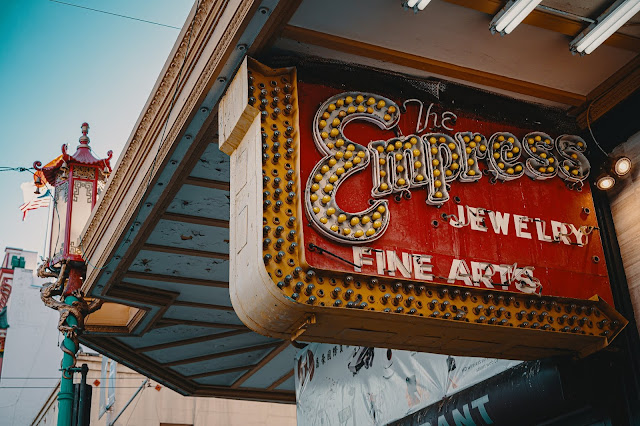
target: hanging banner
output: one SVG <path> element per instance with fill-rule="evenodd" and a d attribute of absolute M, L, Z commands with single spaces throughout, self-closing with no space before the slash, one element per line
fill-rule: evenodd
<path fill-rule="evenodd" d="M 297 415 L 298 425 L 385 425 L 392 421 L 397 420 L 492 377 L 521 363 L 516 361 L 469 357 L 461 357 L 377 348 L 341 345 L 312 344 L 297 353 L 295 364 Z"/>

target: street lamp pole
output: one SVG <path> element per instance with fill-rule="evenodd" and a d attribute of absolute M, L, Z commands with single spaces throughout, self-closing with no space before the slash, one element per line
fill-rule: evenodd
<path fill-rule="evenodd" d="M 49 254 L 38 270 L 39 277 L 57 277 L 56 281 L 41 288 L 41 299 L 46 306 L 59 311 L 60 315 L 58 327 L 65 337 L 60 347 L 63 352 L 61 385 L 58 400 L 59 405 L 58 426 L 71 426 L 73 409 L 73 375 L 79 343 L 79 336 L 84 330 L 84 320 L 87 315 L 101 307 L 102 301 L 95 299 L 87 303 L 82 292 L 82 285 L 86 272 L 86 266 L 81 247 L 82 236 L 81 232 L 89 218 L 98 198 L 100 189 L 105 183 L 111 171 L 110 161 L 113 151 L 108 151 L 108 157 L 104 159 L 94 157 L 89 146 L 89 124 L 83 123 L 81 127 L 82 132 L 76 152 L 72 155 L 67 152 L 67 145 L 63 145 L 61 155 L 44 166 L 39 162 L 33 163 L 36 170 L 34 182 L 38 188 L 48 184 L 55 188 Z"/>

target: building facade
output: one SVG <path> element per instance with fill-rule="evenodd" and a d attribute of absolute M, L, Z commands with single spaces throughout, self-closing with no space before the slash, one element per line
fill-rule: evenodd
<path fill-rule="evenodd" d="M 2 292 L 6 333 L 0 378 L 0 423 L 16 425 L 29 424 L 30 419 L 37 413 L 37 409 L 46 399 L 56 383 L 59 372 L 60 351 L 58 347 L 57 314 L 43 307 L 40 298 L 40 288 L 46 281 L 35 276 L 34 272 L 37 266 L 37 253 L 13 248 L 6 248 L 1 271 Z"/>

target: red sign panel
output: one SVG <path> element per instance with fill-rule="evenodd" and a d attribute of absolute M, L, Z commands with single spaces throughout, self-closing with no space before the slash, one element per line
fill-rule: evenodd
<path fill-rule="evenodd" d="M 586 299 L 596 294 L 612 304 L 612 298 L 590 187 L 570 184 L 573 171 L 567 166 L 562 179 L 551 163 L 527 173 L 537 178 L 528 177 L 521 168 L 527 164 L 521 157 L 520 168 L 502 164 L 500 156 L 537 146 L 526 142 L 534 136 L 533 130 L 490 121 L 458 111 L 445 111 L 438 106 L 409 101 L 399 115 L 397 127 L 382 131 L 375 122 L 353 121 L 340 128 L 346 139 L 367 147 L 371 153 L 371 160 L 366 168 L 343 178 L 335 197 L 338 207 L 347 212 L 363 212 L 379 200 L 387 200 L 388 218 L 386 229 L 379 230 L 380 236 L 364 242 L 340 241 L 315 226 L 306 226 L 304 230 L 305 261 L 313 268 L 362 274 L 490 289 Z M 456 160 L 459 150 L 470 144 L 460 133 L 482 141 L 485 157 L 470 161 L 463 178 L 453 180 L 443 187 L 418 187 L 383 195 L 386 181 L 380 177 L 380 158 L 389 158 L 383 149 L 395 140 L 406 144 L 412 134 L 429 150 L 430 132 L 441 136 L 444 144 L 456 142 L 457 146 L 448 153 Z M 300 155 L 301 185 L 312 185 L 310 175 L 327 154 L 318 151 L 314 137 L 322 111 L 317 111 L 330 98 L 343 90 L 315 84 L 299 83 Z M 500 152 L 498 135 L 511 135 L 518 139 L 518 148 Z M 303 202 L 303 209 L 310 225 L 316 212 Z M 433 165 L 427 180 L 438 174 L 437 158 L 428 157 Z M 556 153 L 558 167 L 562 167 L 562 153 Z M 405 182 L 396 172 L 395 186 Z M 402 106 L 406 99 L 391 99 Z M 493 179 L 500 172 L 507 179 Z M 545 129 L 554 139 L 554 129 Z M 414 163 L 416 171 L 423 164 Z M 376 146 L 382 154 L 377 158 Z"/>

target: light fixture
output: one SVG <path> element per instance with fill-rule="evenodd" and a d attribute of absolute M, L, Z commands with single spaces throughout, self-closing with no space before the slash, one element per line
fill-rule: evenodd
<path fill-rule="evenodd" d="M 615 179 L 614 178 L 610 176 L 605 174 L 598 178 L 596 184 L 599 189 L 605 191 L 613 187 L 615 183 Z"/>
<path fill-rule="evenodd" d="M 573 40 L 570 44 L 570 50 L 574 53 L 585 54 L 589 54 L 614 33 L 640 10 L 640 0 L 618 0 L 603 14 L 591 25 Z"/>
<path fill-rule="evenodd" d="M 417 4 L 417 10 L 424 10 L 431 0 L 408 0 L 407 3 L 407 7 L 412 8 L 416 7 Z"/>
<path fill-rule="evenodd" d="M 613 170 L 616 175 L 621 177 L 625 175 L 630 171 L 631 167 L 631 161 L 628 157 L 622 156 L 615 160 Z"/>
<path fill-rule="evenodd" d="M 541 2 L 543 0 L 511 0 L 506 5 L 493 19 L 490 24 L 490 29 L 492 33 L 508 34 L 512 32 Z"/>

